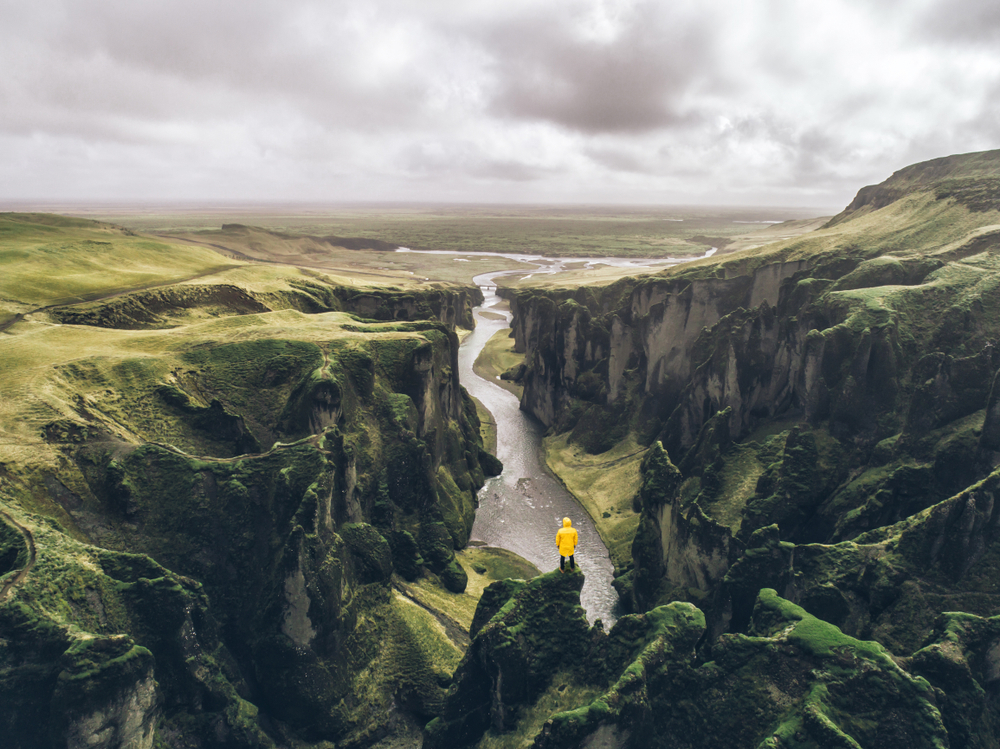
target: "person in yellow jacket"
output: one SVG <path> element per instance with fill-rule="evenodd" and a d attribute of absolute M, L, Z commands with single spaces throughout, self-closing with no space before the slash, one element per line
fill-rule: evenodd
<path fill-rule="evenodd" d="M 558 530 L 556 536 L 556 544 L 559 550 L 560 556 L 560 571 L 565 573 L 565 562 L 568 557 L 571 570 L 575 570 L 575 548 L 578 542 L 578 534 L 576 529 L 572 527 L 570 518 L 566 517 L 563 520 L 563 527 Z"/>

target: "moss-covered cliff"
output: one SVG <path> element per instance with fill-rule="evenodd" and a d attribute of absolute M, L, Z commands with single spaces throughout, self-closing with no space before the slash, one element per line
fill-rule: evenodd
<path fill-rule="evenodd" d="M 704 662 L 682 689 L 662 681 L 650 700 L 662 702 L 642 719 L 603 721 L 608 746 L 646 746 L 654 734 L 692 731 L 694 723 L 672 723 L 689 698 L 711 661 L 720 681 L 737 680 L 709 700 L 718 719 L 744 711 L 734 685 L 752 687 L 761 717 L 743 720 L 731 746 L 889 746 L 923 742 L 930 746 L 991 746 L 1000 716 L 989 697 L 998 685 L 991 666 L 992 618 L 1000 612 L 994 502 L 1000 453 L 997 401 L 1000 327 L 1000 203 L 996 201 L 1000 151 L 938 160 L 902 170 L 880 186 L 864 189 L 846 211 L 817 232 L 755 250 L 706 260 L 600 289 L 510 291 L 518 349 L 525 353 L 523 408 L 589 452 L 602 453 L 629 439 L 647 446 L 634 508 L 639 517 L 630 563 L 620 563 L 616 584 L 625 602 L 640 614 L 677 600 L 697 604 L 707 623 L 697 654 Z M 761 624 L 762 589 L 773 589 L 800 613 L 853 638 L 879 643 L 910 675 L 886 677 L 887 697 L 869 696 L 878 711 L 792 676 L 796 667 L 773 664 L 776 682 L 760 691 L 740 676 L 743 661 L 714 656 L 742 641 L 737 637 L 787 637 L 788 630 Z M 881 723 L 890 709 L 939 715 L 913 729 Z M 906 709 L 903 686 L 917 678 L 934 685 Z M 674 739 L 663 746 L 708 746 L 711 740 Z M 787 695 L 765 710 L 765 692 Z M 793 652 L 775 642 L 768 653 Z"/>

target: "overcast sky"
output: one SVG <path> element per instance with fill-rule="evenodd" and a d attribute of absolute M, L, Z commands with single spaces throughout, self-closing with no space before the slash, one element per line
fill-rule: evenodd
<path fill-rule="evenodd" d="M 864 185 L 881 181 L 898 168 L 933 157 L 1000 147 L 1000 4 L 983 0 L 649 0 L 362 0 L 0 0 L 0 204 L 13 201 L 192 200 L 687 203 L 841 207 Z"/>

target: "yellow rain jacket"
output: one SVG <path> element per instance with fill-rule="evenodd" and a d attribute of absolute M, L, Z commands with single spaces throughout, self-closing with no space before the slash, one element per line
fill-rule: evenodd
<path fill-rule="evenodd" d="M 571 520 L 567 517 L 563 519 L 563 527 L 557 531 L 556 538 L 556 542 L 560 555 L 564 557 L 568 557 L 574 555 L 575 550 L 578 540 L 577 530 L 571 526 Z"/>

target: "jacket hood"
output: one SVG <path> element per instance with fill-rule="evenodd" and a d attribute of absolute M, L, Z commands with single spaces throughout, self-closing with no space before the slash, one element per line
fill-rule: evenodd
<path fill-rule="evenodd" d="M 571 522 L 570 518 L 564 516 L 563 521 L 563 527 L 571 527 Z"/>

